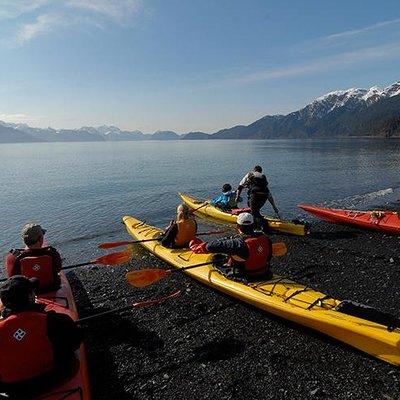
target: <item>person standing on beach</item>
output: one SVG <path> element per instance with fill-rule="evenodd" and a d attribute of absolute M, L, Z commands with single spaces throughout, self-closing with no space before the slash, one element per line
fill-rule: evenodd
<path fill-rule="evenodd" d="M 256 165 L 253 169 L 244 176 L 240 182 L 236 192 L 236 201 L 239 201 L 240 195 L 244 188 L 248 189 L 247 196 L 248 194 L 248 205 L 254 218 L 256 225 L 260 227 L 265 233 L 268 232 L 268 224 L 261 214 L 260 211 L 268 199 L 279 219 L 280 217 L 279 211 L 271 194 L 268 187 L 268 182 L 266 177 L 262 172 L 262 166 Z"/>
<path fill-rule="evenodd" d="M 36 278 L 40 281 L 38 290 L 42 292 L 57 289 L 61 283 L 59 273 L 61 271 L 62 263 L 61 257 L 56 249 L 50 246 L 44 246 L 44 235 L 47 231 L 35 223 L 28 223 L 23 228 L 21 234 L 22 239 L 26 247 L 23 249 L 12 249 L 7 255 L 5 261 L 6 272 L 8 277 L 16 275 L 22 275 L 31 278 Z"/>

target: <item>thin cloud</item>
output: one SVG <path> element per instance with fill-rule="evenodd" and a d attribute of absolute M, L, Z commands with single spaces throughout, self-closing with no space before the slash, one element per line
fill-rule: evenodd
<path fill-rule="evenodd" d="M 14 45 L 21 46 L 39 36 L 50 32 L 59 26 L 66 25 L 66 21 L 60 15 L 54 14 L 45 14 L 38 16 L 36 20 L 32 23 L 22 25 L 16 36 L 14 40 Z"/>
<path fill-rule="evenodd" d="M 331 42 L 339 39 L 356 36 L 367 32 L 376 30 L 393 25 L 400 24 L 400 18 L 391 20 L 385 21 L 378 23 L 359 29 L 346 31 L 333 34 L 317 39 L 322 42 Z"/>
<path fill-rule="evenodd" d="M 307 63 L 266 70 L 246 75 L 234 80 L 238 83 L 253 83 L 263 81 L 267 81 L 296 76 L 308 75 L 312 73 L 317 73 L 330 70 L 334 68 L 349 66 L 364 62 L 369 62 L 393 59 L 398 59 L 400 56 L 400 43 L 395 43 L 388 45 L 371 47 L 349 52 L 340 53 L 334 56 L 323 58 Z"/>
<path fill-rule="evenodd" d="M 20 16 L 34 11 L 49 3 L 49 0 L 2 0 L 0 4 L 0 20 L 5 19 L 12 19 L 17 18 Z"/>
<path fill-rule="evenodd" d="M 103 23 L 108 21 L 114 23 L 122 25 L 130 21 L 139 11 L 142 0 L 60 0 L 56 2 L 47 0 L 36 0 L 28 1 L 22 0 L 6 1 L 6 3 L 0 3 L 0 18 L 16 19 L 27 13 L 34 11 L 36 12 L 36 19 L 30 22 L 25 22 L 19 25 L 17 30 L 11 38 L 1 41 L 9 47 L 20 47 L 40 36 L 47 34 L 60 28 L 79 24 L 82 26 L 90 25 L 99 29 L 103 27 Z"/>
<path fill-rule="evenodd" d="M 99 14 L 120 23 L 125 20 L 129 19 L 138 12 L 140 5 L 140 0 L 121 0 L 117 1 L 103 0 L 69 0 L 67 4 L 71 7 Z"/>

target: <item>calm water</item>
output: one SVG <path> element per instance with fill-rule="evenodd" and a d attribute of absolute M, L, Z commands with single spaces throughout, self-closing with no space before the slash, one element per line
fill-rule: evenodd
<path fill-rule="evenodd" d="M 299 201 L 337 206 L 362 208 L 396 200 L 400 197 L 399 190 L 400 141 L 348 139 L 344 140 L 304 141 L 285 140 L 263 141 L 193 141 L 171 142 L 57 143 L 29 144 L 0 144 L 1 169 L 0 174 L 0 254 L 20 244 L 19 231 L 27 220 L 39 221 L 48 231 L 47 240 L 58 247 L 68 262 L 86 260 L 96 253 L 96 243 L 127 237 L 120 221 L 122 215 L 131 214 L 159 226 L 164 226 L 173 216 L 178 201 L 177 192 L 182 191 L 207 198 L 218 192 L 221 185 L 228 181 L 235 187 L 243 175 L 255 164 L 263 165 L 278 206 L 287 218 L 303 216 L 295 206 Z M 272 212 L 267 205 L 265 211 Z"/>

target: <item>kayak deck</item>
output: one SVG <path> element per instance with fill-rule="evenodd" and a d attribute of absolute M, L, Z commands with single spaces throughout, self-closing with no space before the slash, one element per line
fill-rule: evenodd
<path fill-rule="evenodd" d="M 189 206 L 197 215 L 209 217 L 221 221 L 235 224 L 238 216 L 221 210 L 205 201 L 202 201 L 186 194 L 178 193 L 183 202 Z M 301 236 L 307 234 L 307 229 L 305 224 L 297 222 L 279 220 L 265 215 L 264 218 L 268 223 L 269 227 L 273 230 L 283 233 L 297 235 Z"/>
<path fill-rule="evenodd" d="M 61 382 L 52 382 L 44 387 L 42 392 L 39 387 L 32 400 L 90 400 L 90 393 L 89 380 L 84 345 L 82 344 L 76 353 L 79 364 L 71 377 L 67 377 Z M 78 314 L 72 291 L 65 274 L 61 271 L 61 284 L 58 290 L 38 295 L 37 300 L 38 302 L 46 305 L 46 311 L 53 311 L 69 315 L 74 320 L 78 320 Z"/>
<path fill-rule="evenodd" d="M 271 280 L 246 284 L 244 283 L 227 279 L 211 265 L 198 267 L 184 272 L 188 275 L 209 286 L 270 313 L 316 330 L 332 337 L 389 363 L 400 365 L 400 329 L 389 332 L 386 326 L 367 320 L 342 313 L 335 309 L 341 302 L 302 284 L 297 283 L 275 274 Z M 212 261 L 213 254 L 195 254 L 188 249 L 170 249 L 163 247 L 158 241 L 142 243 L 145 248 L 175 268 L 182 268 L 200 263 Z M 129 233 L 137 240 L 156 238 L 160 233 L 160 229 L 148 225 L 133 217 L 125 216 L 123 220 Z"/>
<path fill-rule="evenodd" d="M 370 229 L 395 234 L 400 234 L 400 214 L 392 211 L 359 211 L 340 209 L 327 208 L 304 204 L 299 204 L 298 207 L 314 215 L 323 220 L 330 222 L 355 226 L 362 228 Z"/>

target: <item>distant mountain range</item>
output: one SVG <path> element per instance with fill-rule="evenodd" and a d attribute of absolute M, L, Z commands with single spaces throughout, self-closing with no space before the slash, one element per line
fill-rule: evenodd
<path fill-rule="evenodd" d="M 346 137 L 355 136 L 378 136 L 385 137 L 400 136 L 400 82 L 397 82 L 383 89 L 375 86 L 369 89 L 351 89 L 332 92 L 318 98 L 302 109 L 285 115 L 266 116 L 247 126 L 236 126 L 232 128 L 222 130 L 212 135 L 215 139 L 257 139 L 280 138 Z"/>
<path fill-rule="evenodd" d="M 400 137 L 400 81 L 382 89 L 376 86 L 369 89 L 360 89 L 354 88 L 332 92 L 318 98 L 304 108 L 286 115 L 268 115 L 247 126 L 240 125 L 218 131 L 212 134 L 208 134 L 201 132 L 191 132 L 181 135 L 171 131 L 158 131 L 152 134 L 144 134 L 140 131 L 123 131 L 114 126 L 86 127 L 71 130 L 65 129 L 57 130 L 50 128 L 33 128 L 25 124 L 14 124 L 0 121 L 0 142 L 61 142 L 84 141 L 127 141 L 150 140 L 192 140 L 215 139 L 255 139 L 288 138 L 344 137 L 361 136 Z"/>

